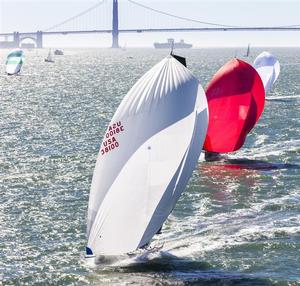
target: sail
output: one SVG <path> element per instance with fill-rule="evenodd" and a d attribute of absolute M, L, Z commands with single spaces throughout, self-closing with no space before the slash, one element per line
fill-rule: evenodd
<path fill-rule="evenodd" d="M 248 44 L 246 53 L 245 57 L 249 57 L 250 53 L 250 44 Z"/>
<path fill-rule="evenodd" d="M 6 73 L 9 75 L 13 75 L 19 73 L 23 64 L 24 53 L 23 52 L 21 49 L 16 49 L 12 51 L 11 51 L 7 57 L 6 64 Z"/>
<path fill-rule="evenodd" d="M 256 69 L 260 76 L 263 82 L 264 87 L 266 92 L 270 91 L 273 85 L 277 79 L 279 75 L 280 71 L 280 66 L 279 62 L 273 55 L 268 52 L 265 51 L 258 55 L 253 64 L 254 68 Z"/>
<path fill-rule="evenodd" d="M 264 88 L 260 77 L 256 71 L 252 66 L 241 60 L 237 59 L 233 59 L 227 63 L 214 75 L 207 88 L 206 93 L 210 115 L 208 129 L 204 145 L 204 150 L 211 152 L 218 152 L 223 153 L 235 151 L 242 147 L 247 135 L 254 126 L 262 114 L 264 106 L 265 98 Z"/>
<path fill-rule="evenodd" d="M 94 171 L 89 200 L 87 228 L 88 239 L 87 254 L 93 254 L 116 255 L 130 252 L 147 244 L 160 228 L 172 210 L 185 187 L 201 152 L 206 132 L 208 121 L 207 103 L 204 91 L 198 81 L 188 69 L 170 55 L 152 68 L 135 84 L 124 98 L 113 117 L 104 136 Z"/>
<path fill-rule="evenodd" d="M 47 58 L 48 61 L 52 61 L 51 50 L 49 50 Z"/>

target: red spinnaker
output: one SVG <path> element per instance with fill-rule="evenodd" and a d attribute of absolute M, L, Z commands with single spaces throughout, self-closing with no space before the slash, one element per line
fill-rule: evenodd
<path fill-rule="evenodd" d="M 244 61 L 237 59 L 232 59 L 221 68 L 214 76 L 208 85 L 206 92 L 208 102 L 209 114 L 209 122 L 207 134 L 203 149 L 210 152 L 216 152 L 223 153 L 235 151 L 242 147 L 247 135 L 257 122 L 263 112 L 265 100 L 265 93 L 263 84 L 259 75 L 253 67 Z"/>

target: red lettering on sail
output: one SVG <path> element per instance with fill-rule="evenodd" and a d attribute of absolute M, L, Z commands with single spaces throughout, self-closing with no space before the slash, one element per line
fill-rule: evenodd
<path fill-rule="evenodd" d="M 119 147 L 119 142 L 118 142 L 116 137 L 115 136 L 120 133 L 125 131 L 124 127 L 121 122 L 122 121 L 118 121 L 118 122 L 111 124 L 108 128 L 106 133 L 104 137 L 104 141 L 103 141 L 101 149 L 100 148 L 101 155 L 105 155 L 105 154 L 110 152 L 110 151 L 114 150 Z"/>

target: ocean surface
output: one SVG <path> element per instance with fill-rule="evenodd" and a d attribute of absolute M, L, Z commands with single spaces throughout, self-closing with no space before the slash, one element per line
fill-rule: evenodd
<path fill-rule="evenodd" d="M 140 49 L 115 50 L 107 49 L 65 49 L 65 56 L 55 56 L 55 63 L 44 62 L 48 49 L 25 51 L 25 62 L 21 75 L 8 77 L 4 73 L 7 50 L 0 50 L 0 279 L 3 285 L 242 285 L 300 285 L 300 97 L 290 97 L 300 95 L 300 49 L 288 49 L 268 48 L 270 52 L 277 56 L 281 64 L 281 73 L 266 103 L 264 113 L 241 150 L 230 155 L 222 162 L 199 162 L 189 184 L 163 228 L 162 233 L 154 238 L 154 242 L 163 245 L 159 251 L 142 254 L 133 258 L 125 257 L 93 265 L 84 259 L 86 240 L 86 216 L 90 185 L 97 155 L 105 129 L 121 100 L 135 82 L 150 68 L 168 54 L 168 50 Z M 213 74 L 235 54 L 235 49 L 195 49 L 178 51 L 180 55 L 186 56 L 189 68 L 205 87 Z M 243 59 L 251 63 L 262 49 L 251 49 L 251 57 Z M 239 50 L 237 55 L 241 58 L 245 51 Z"/>

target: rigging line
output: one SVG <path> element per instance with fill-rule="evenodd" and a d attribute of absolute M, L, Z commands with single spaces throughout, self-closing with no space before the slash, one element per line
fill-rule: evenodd
<path fill-rule="evenodd" d="M 132 0 L 128 0 L 128 2 L 132 2 L 131 3 L 144 8 L 160 14 L 162 14 L 171 17 L 187 21 L 192 22 L 198 23 L 205 24 L 222 27 L 235 28 L 241 28 L 241 26 L 225 25 L 217 23 L 207 22 L 202 21 L 188 18 L 171 14 L 170 13 L 158 10 L 142 4 Z"/>
<path fill-rule="evenodd" d="M 102 1 L 96 4 L 80 13 L 65 20 L 44 30 L 44 31 L 48 31 L 56 28 L 63 25 L 64 24 L 84 15 L 98 7 L 103 4 L 106 0 L 102 0 Z"/>

